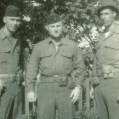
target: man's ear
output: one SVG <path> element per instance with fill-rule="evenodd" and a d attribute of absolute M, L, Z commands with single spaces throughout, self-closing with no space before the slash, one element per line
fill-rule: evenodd
<path fill-rule="evenodd" d="M 45 25 L 45 29 L 48 30 L 48 25 Z"/>
<path fill-rule="evenodd" d="M 6 23 L 6 17 L 3 17 L 3 22 Z"/>
<path fill-rule="evenodd" d="M 113 16 L 116 17 L 117 14 L 114 10 L 113 12 Z"/>

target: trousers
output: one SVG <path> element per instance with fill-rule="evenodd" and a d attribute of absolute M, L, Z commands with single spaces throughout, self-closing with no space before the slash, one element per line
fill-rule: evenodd
<path fill-rule="evenodd" d="M 48 82 L 50 83 L 43 83 L 39 84 L 38 91 L 37 95 L 38 94 L 37 111 L 37 119 L 54 119 L 56 115 L 56 109 L 58 114 L 58 119 L 74 119 L 75 106 L 72 104 L 70 96 L 71 91 L 72 90 L 67 87 L 60 87 L 58 83 L 56 82 L 50 82 L 52 83 Z"/>
<path fill-rule="evenodd" d="M 22 119 L 22 88 L 16 83 L 18 82 L 10 82 L 5 84 L 5 88 L 4 91 L 0 97 L 0 119 Z"/>
<path fill-rule="evenodd" d="M 105 79 L 102 77 L 100 84 L 95 89 L 95 97 L 97 108 L 98 115 L 99 119 L 119 119 L 119 102 L 118 104 L 117 100 L 119 93 L 119 73 L 117 72 L 115 73 L 114 74 L 113 78 Z"/>

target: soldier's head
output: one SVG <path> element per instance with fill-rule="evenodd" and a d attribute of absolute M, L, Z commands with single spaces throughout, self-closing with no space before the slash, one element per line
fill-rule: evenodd
<path fill-rule="evenodd" d="M 21 23 L 21 17 L 22 15 L 19 8 L 14 5 L 8 5 L 5 11 L 4 18 L 3 16 L 3 21 L 5 24 L 5 26 L 10 33 L 13 33 L 20 27 Z"/>
<path fill-rule="evenodd" d="M 55 13 L 51 13 L 47 18 L 47 22 L 45 27 L 47 30 L 50 36 L 55 37 L 53 38 L 57 38 L 61 36 L 63 32 L 63 20 L 59 15 Z"/>
<path fill-rule="evenodd" d="M 107 27 L 111 25 L 115 19 L 116 16 L 118 12 L 117 6 L 115 5 L 117 5 L 116 2 L 115 2 L 112 0 L 100 0 L 98 10 L 97 8 L 97 13 L 100 17 L 103 23 L 103 25 Z"/>

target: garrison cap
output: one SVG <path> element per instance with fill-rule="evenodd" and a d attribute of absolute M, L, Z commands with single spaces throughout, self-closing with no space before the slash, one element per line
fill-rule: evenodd
<path fill-rule="evenodd" d="M 19 8 L 14 5 L 8 5 L 5 11 L 5 16 L 14 17 L 21 17 L 22 14 L 21 13 Z"/>
<path fill-rule="evenodd" d="M 99 3 L 99 5 L 97 9 L 97 14 L 100 15 L 101 10 L 106 9 L 104 8 L 109 8 L 117 12 L 118 14 L 119 10 L 118 12 L 117 2 L 113 0 L 100 0 Z"/>
<path fill-rule="evenodd" d="M 46 22 L 47 26 L 49 24 L 53 24 L 59 22 L 63 20 L 59 15 L 55 13 L 51 13 L 51 14 L 47 16 L 47 24 Z"/>

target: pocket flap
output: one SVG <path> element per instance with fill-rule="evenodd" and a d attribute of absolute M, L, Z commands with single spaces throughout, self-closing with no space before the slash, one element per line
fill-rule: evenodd
<path fill-rule="evenodd" d="M 45 52 L 40 54 L 40 58 L 48 57 L 52 55 L 52 54 L 48 52 Z"/>
<path fill-rule="evenodd" d="M 0 49 L 1 54 L 2 53 L 6 52 L 6 53 L 11 51 L 12 50 L 8 47 L 3 47 L 1 48 Z"/>
<path fill-rule="evenodd" d="M 111 43 L 113 44 L 105 45 L 105 48 L 116 49 L 114 50 L 119 50 L 119 44 L 117 44 L 119 43 L 115 44 Z"/>
<path fill-rule="evenodd" d="M 69 51 L 62 50 L 61 53 L 61 55 L 67 57 L 71 58 L 72 57 L 72 53 Z"/>

